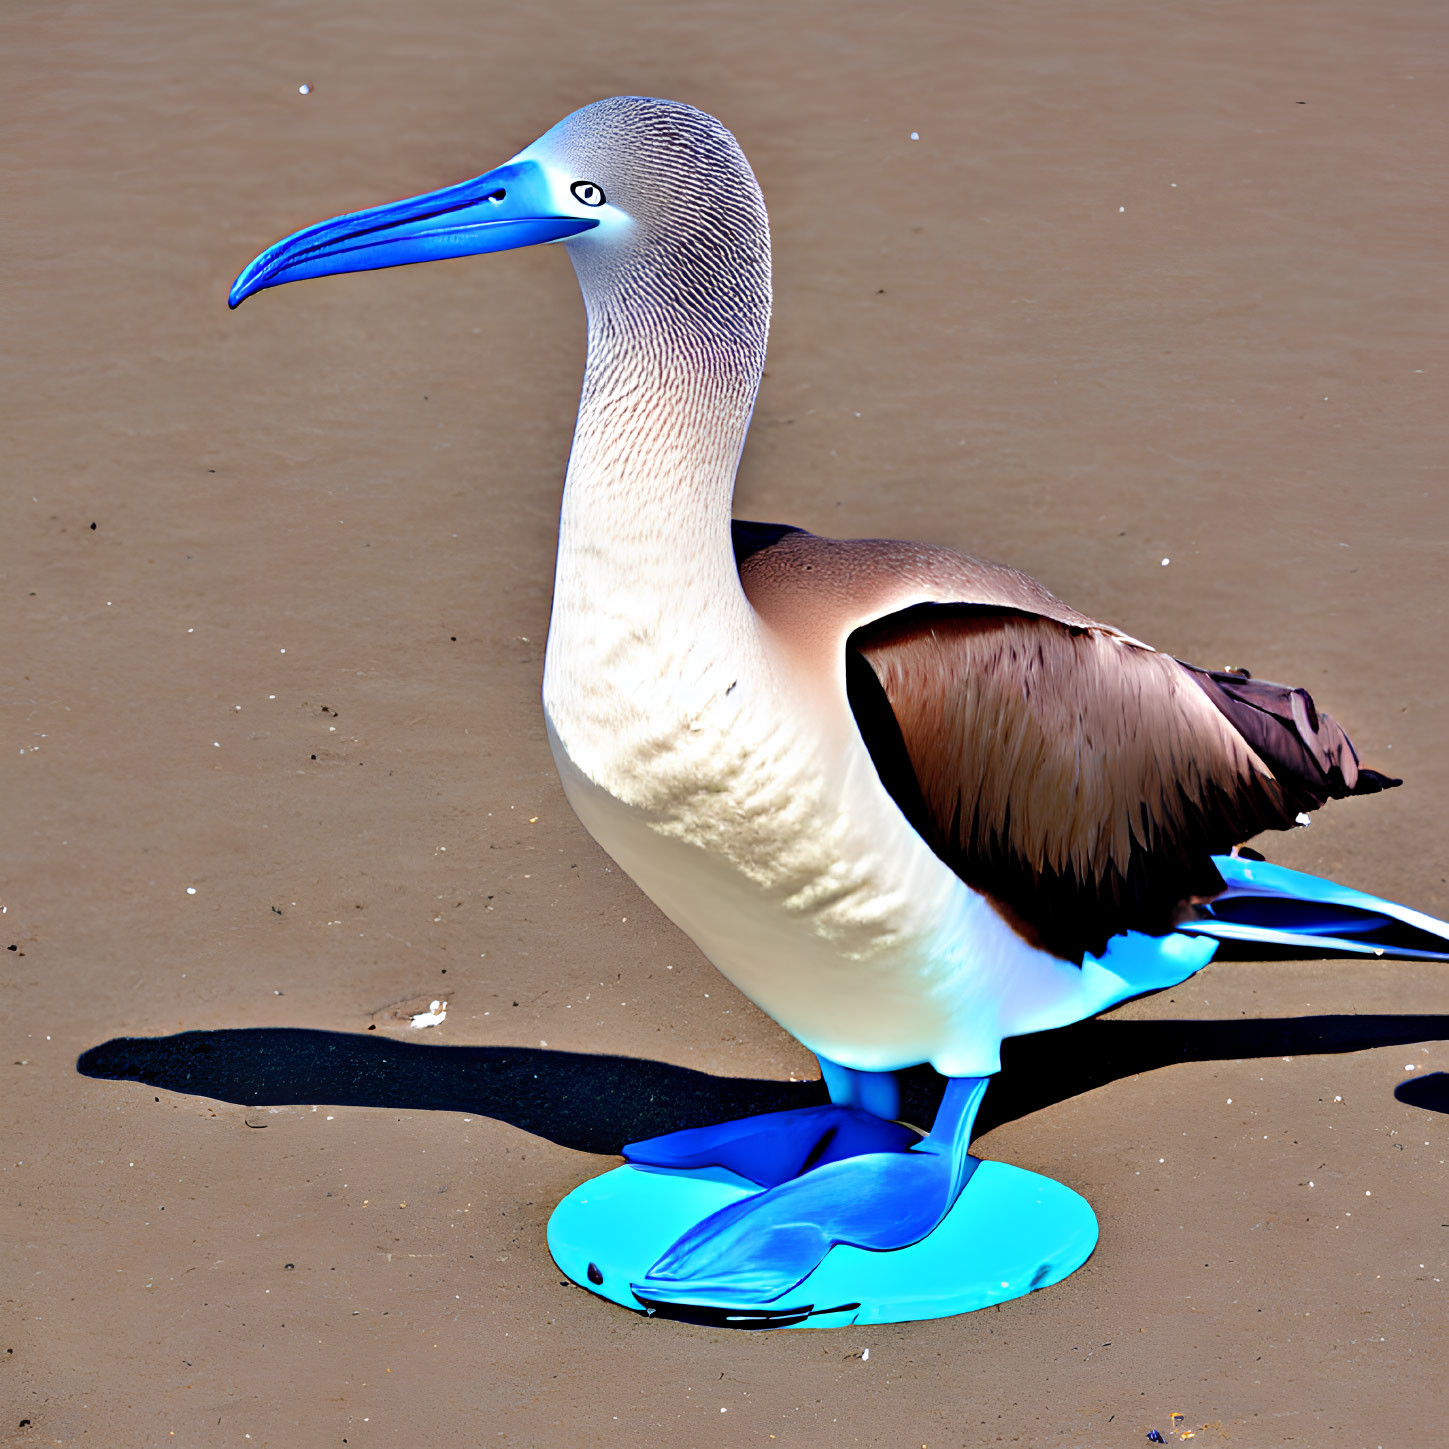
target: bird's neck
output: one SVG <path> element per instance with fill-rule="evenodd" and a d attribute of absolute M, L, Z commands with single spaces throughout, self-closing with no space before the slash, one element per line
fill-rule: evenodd
<path fill-rule="evenodd" d="M 733 483 L 763 367 L 765 325 L 723 337 L 710 335 L 679 309 L 646 310 L 636 299 L 590 299 L 588 359 L 562 506 L 554 608 L 556 628 L 573 616 L 628 612 L 645 632 L 661 620 L 694 626 L 747 613 L 729 537 Z"/>
<path fill-rule="evenodd" d="M 741 588 L 731 543 L 730 516 L 734 477 L 757 388 L 763 351 L 710 351 L 677 324 L 667 328 L 638 305 L 616 312 L 598 306 L 586 293 L 590 316 L 588 364 L 563 500 L 553 605 L 542 690 L 551 741 L 575 809 L 590 822 L 591 800 L 613 799 L 666 817 L 724 766 L 708 744 L 721 736 L 710 724 L 754 692 L 750 685 L 769 671 L 759 624 Z M 610 829 L 602 818 L 589 826 L 603 840 Z"/>

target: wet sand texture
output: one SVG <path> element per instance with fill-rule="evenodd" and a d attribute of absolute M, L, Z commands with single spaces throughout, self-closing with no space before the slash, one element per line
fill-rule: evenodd
<path fill-rule="evenodd" d="M 778 299 L 771 361 L 741 477 L 738 512 L 840 534 L 920 537 L 1013 561 L 1079 607 L 1193 660 L 1306 684 L 1404 789 L 1329 809 L 1272 854 L 1445 916 L 1445 230 L 1446 11 L 1440 4 L 707 4 L 59 4 L 0 17 L 6 156 L 3 740 L 4 1244 L 0 1443 L 127 1446 L 1136 1445 L 1180 1410 L 1200 1445 L 1422 1445 L 1442 1431 L 1446 1284 L 1445 972 L 1430 965 L 1237 961 L 1066 1036 L 1016 1044 L 978 1150 L 1059 1177 L 1094 1202 L 1102 1245 L 1071 1281 L 990 1314 L 897 1328 L 754 1336 L 641 1320 L 559 1283 L 542 1238 L 551 1205 L 642 1124 L 803 1099 L 814 1061 L 722 981 L 587 840 L 559 794 L 537 705 L 559 489 L 583 352 L 582 312 L 566 259 L 551 249 L 289 286 L 227 314 L 225 287 L 258 249 L 308 221 L 480 173 L 585 101 L 624 90 L 684 98 L 723 117 L 752 157 L 773 211 Z M 112 1039 L 186 1033 L 151 1085 L 79 1076 L 78 1055 Z M 449 1003 L 441 1027 L 407 1024 L 434 999 Z"/>

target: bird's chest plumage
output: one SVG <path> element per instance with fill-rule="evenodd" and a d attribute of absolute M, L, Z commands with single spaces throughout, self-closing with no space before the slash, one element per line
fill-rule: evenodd
<path fill-rule="evenodd" d="M 712 858 L 708 869 L 739 872 L 772 886 L 791 871 L 786 859 L 798 849 L 798 839 L 827 807 L 828 782 L 798 718 L 781 706 L 781 683 L 758 647 L 739 628 L 729 629 L 682 608 L 673 620 L 665 609 L 655 612 L 648 626 L 596 610 L 582 617 L 556 611 L 545 668 L 544 701 L 551 743 L 572 802 L 603 847 L 614 852 L 621 838 L 645 831 L 665 857 L 696 847 Z M 651 882 L 635 874 L 647 891 Z"/>
<path fill-rule="evenodd" d="M 737 913 L 745 900 L 755 918 L 771 920 L 770 929 L 828 940 L 845 953 L 869 952 L 872 941 L 899 928 L 883 904 L 893 898 L 896 868 L 882 849 L 898 821 L 903 837 L 912 834 L 878 784 L 863 747 L 856 750 L 870 790 L 851 789 L 851 752 L 830 738 L 833 731 L 744 623 L 695 618 L 683 607 L 676 622 L 657 610 L 646 634 L 637 623 L 555 614 L 545 672 L 544 700 L 552 747 L 571 803 L 595 839 L 729 972 L 730 936 L 750 932 Z M 849 846 L 874 834 L 878 847 L 862 851 Z M 885 821 L 864 820 L 878 809 Z M 843 734 L 855 737 L 846 715 Z"/>

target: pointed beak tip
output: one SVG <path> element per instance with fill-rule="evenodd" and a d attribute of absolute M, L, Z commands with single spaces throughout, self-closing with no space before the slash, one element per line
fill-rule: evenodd
<path fill-rule="evenodd" d="M 248 283 L 247 272 L 245 271 L 236 278 L 230 288 L 227 297 L 227 305 L 229 310 L 236 310 L 251 294 L 254 289 Z"/>

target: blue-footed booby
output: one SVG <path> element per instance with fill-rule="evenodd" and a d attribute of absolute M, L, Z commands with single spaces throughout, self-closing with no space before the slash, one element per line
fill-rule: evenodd
<path fill-rule="evenodd" d="M 725 975 L 819 1057 L 832 1104 L 673 1134 L 627 1148 L 632 1195 L 610 1222 L 657 1237 L 631 1268 L 572 1263 L 562 1227 L 554 1251 L 571 1276 L 630 1306 L 739 1324 L 922 1317 L 1014 1296 L 1073 1271 L 1096 1241 L 1091 1209 L 1055 1183 L 969 1155 L 971 1123 L 1005 1037 L 1069 1024 L 1200 970 L 1224 937 L 1443 959 L 1449 928 L 1425 915 L 1237 853 L 1259 831 L 1292 827 L 1325 801 L 1399 784 L 1361 765 L 1346 735 L 1303 691 L 1188 665 L 1070 607 L 1025 574 L 929 544 L 821 538 L 793 527 L 731 521 L 733 482 L 763 371 L 771 306 L 770 232 L 761 190 L 734 136 L 715 118 L 682 103 L 622 96 L 581 108 L 500 167 L 468 182 L 311 226 L 265 250 L 236 279 L 229 302 L 302 278 L 562 241 L 575 269 L 587 310 L 588 356 L 564 490 L 543 696 L 547 733 L 568 800 L 589 832 Z M 982 1286 L 891 1300 L 890 1288 L 859 1289 L 841 1263 L 949 1279 L 972 1253 L 983 1255 Z M 894 1073 L 925 1062 L 949 1079 L 936 1121 L 926 1135 L 900 1123 Z M 1009 1273 L 993 1260 L 992 1236 L 1026 1239 Z M 969 1208 L 951 1254 L 920 1257 Z M 677 1184 L 704 1184 L 683 1211 Z"/>

